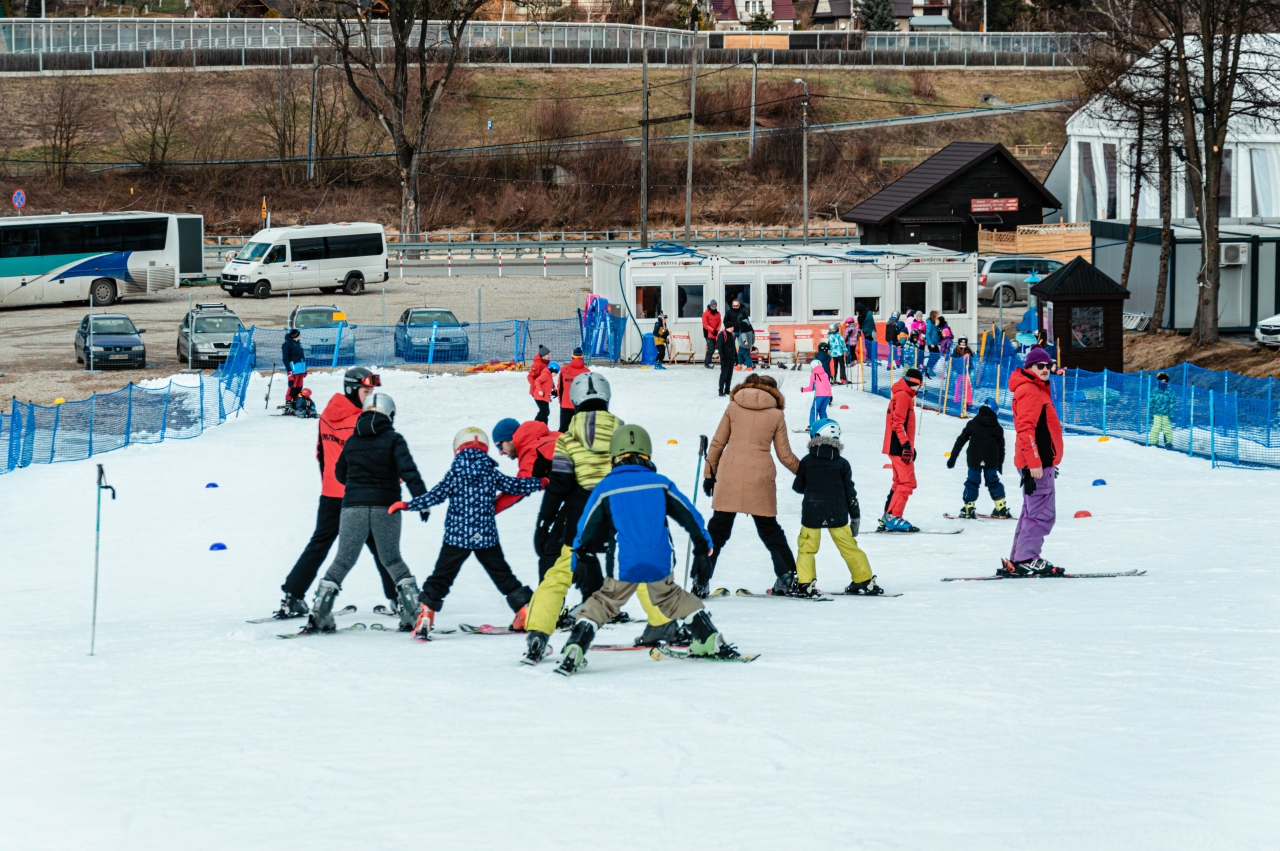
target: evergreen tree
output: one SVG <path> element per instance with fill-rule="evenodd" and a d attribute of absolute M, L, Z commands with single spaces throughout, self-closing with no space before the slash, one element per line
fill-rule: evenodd
<path fill-rule="evenodd" d="M 861 0 L 857 6 L 859 17 L 864 31 L 892 31 L 898 28 L 893 9 L 893 0 Z"/>
<path fill-rule="evenodd" d="M 767 31 L 771 30 L 775 27 L 775 23 L 768 13 L 763 11 L 752 14 L 744 29 L 751 31 Z"/>

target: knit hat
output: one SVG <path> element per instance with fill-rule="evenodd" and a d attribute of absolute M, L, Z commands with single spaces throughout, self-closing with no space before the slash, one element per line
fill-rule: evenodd
<path fill-rule="evenodd" d="M 905 372 L 904 378 L 914 380 L 923 383 L 924 378 L 922 373 L 919 369 L 911 368 Z"/>
<path fill-rule="evenodd" d="M 583 357 L 583 351 L 581 347 L 574 347 L 572 354 L 575 357 Z"/>
<path fill-rule="evenodd" d="M 298 328 L 293 328 L 288 332 L 287 337 L 296 339 L 296 338 L 300 337 L 300 332 Z"/>
<path fill-rule="evenodd" d="M 550 354 L 550 350 L 544 345 L 539 345 L 538 350 L 538 355 L 544 358 L 544 359 Z"/>
<path fill-rule="evenodd" d="M 516 420 L 512 418 L 504 418 L 495 425 L 492 432 L 494 442 L 499 444 L 512 440 L 515 432 L 519 427 L 520 423 Z"/>
<path fill-rule="evenodd" d="M 1160 372 L 1156 377 L 1158 381 L 1165 382 L 1169 382 L 1170 378 L 1167 372 Z"/>
<path fill-rule="evenodd" d="M 709 302 L 708 308 L 714 308 L 718 306 L 717 300 L 713 299 Z"/>
<path fill-rule="evenodd" d="M 1044 349 L 1038 346 L 1033 346 L 1026 356 L 1024 362 L 1024 367 L 1030 367 L 1035 364 L 1044 363 L 1052 365 L 1053 360 Z"/>

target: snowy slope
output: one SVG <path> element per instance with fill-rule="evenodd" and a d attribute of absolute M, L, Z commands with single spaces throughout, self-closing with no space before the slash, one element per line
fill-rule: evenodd
<path fill-rule="evenodd" d="M 95 461 L 28 468 L 0 479 L 0 846 L 17 849 L 538 848 L 1269 848 L 1280 826 L 1280 656 L 1274 473 L 1232 470 L 1129 443 L 1068 436 L 1056 529 L 1044 555 L 1077 571 L 1148 568 L 1145 578 L 941 584 L 940 577 L 991 573 L 1010 546 L 1013 524 L 969 523 L 961 536 L 861 537 L 882 584 L 903 597 L 812 603 L 734 598 L 710 601 L 715 619 L 731 642 L 764 655 L 750 666 L 650 660 L 644 653 L 596 653 L 573 680 L 518 665 L 522 638 L 451 635 L 425 646 L 397 634 L 361 633 L 278 641 L 285 625 L 243 622 L 268 613 L 311 530 L 318 492 L 313 423 L 269 417 L 251 402 L 265 387 L 255 382 L 248 411 L 195 440 L 129 448 L 99 457 L 120 497 L 104 506 L 98 656 L 88 658 Z M 523 374 L 421 378 L 391 371 L 383 382 L 400 407 L 399 422 L 429 483 L 447 469 L 451 437 L 462 426 L 533 415 Z M 698 434 L 713 434 L 723 407 L 712 372 L 698 368 L 610 371 L 618 414 L 651 429 L 660 470 L 691 490 Z M 885 400 L 840 388 L 835 403 L 869 528 L 890 484 L 879 450 Z M 920 487 L 906 515 L 920 526 L 948 526 L 941 513 L 959 509 L 963 472 L 943 466 L 960 421 L 924 414 L 918 443 Z M 464 568 L 439 622 L 504 623 L 509 611 L 474 560 Z M 715 584 L 764 590 L 772 573 L 749 520 L 740 517 Z M 499 518 L 505 549 L 522 580 L 537 578 L 529 545 L 537 498 Z M 427 525 L 406 521 L 403 552 L 419 582 L 431 572 L 444 525 L 441 512 Z M 369 623 L 382 593 L 366 554 L 339 597 Z M 799 374 L 779 372 L 793 428 L 807 421 Z M 849 580 L 828 539 L 819 556 L 819 584 L 834 590 Z M 799 532 L 799 501 L 780 472 L 780 518 L 791 539 Z M 337 377 L 310 377 L 320 399 L 337 390 Z M 629 641 L 638 627 L 602 631 L 600 641 Z"/>

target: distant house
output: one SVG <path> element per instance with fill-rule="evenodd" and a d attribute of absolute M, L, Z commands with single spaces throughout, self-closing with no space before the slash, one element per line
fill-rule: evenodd
<path fill-rule="evenodd" d="M 894 13 L 898 31 L 948 32 L 955 30 L 948 17 L 952 0 L 893 0 Z M 813 19 L 815 29 L 832 30 L 859 30 L 855 4 L 850 0 L 818 0 Z"/>
<path fill-rule="evenodd" d="M 795 29 L 796 12 L 791 0 L 710 0 L 710 4 L 715 17 L 716 30 L 743 30 L 753 15 L 763 12 L 771 17 L 779 31 L 790 31 Z"/>

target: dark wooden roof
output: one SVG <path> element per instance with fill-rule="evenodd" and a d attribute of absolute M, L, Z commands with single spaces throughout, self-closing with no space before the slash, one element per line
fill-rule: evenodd
<path fill-rule="evenodd" d="M 952 142 L 932 156 L 870 198 L 841 215 L 843 221 L 882 225 L 901 212 L 981 163 L 993 152 L 1001 155 L 1032 185 L 1042 193 L 1045 207 L 1062 207 L 1061 203 L 1001 144 L 980 142 Z"/>
<path fill-rule="evenodd" d="M 1077 257 L 1068 264 L 1031 287 L 1031 292 L 1041 297 L 1051 298 L 1055 296 L 1104 296 L 1128 298 L 1130 294 L 1129 290 L 1121 286 L 1082 257 Z"/>

